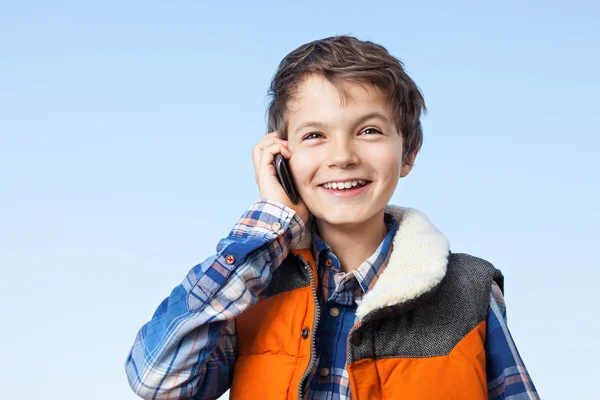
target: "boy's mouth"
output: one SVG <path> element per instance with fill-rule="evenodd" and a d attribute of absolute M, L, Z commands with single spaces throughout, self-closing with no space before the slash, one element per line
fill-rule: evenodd
<path fill-rule="evenodd" d="M 319 186 L 324 189 L 326 193 L 333 195 L 337 197 L 353 197 L 365 191 L 372 181 L 361 179 L 351 179 L 353 180 L 337 181 L 328 182 Z"/>
<path fill-rule="evenodd" d="M 341 190 L 350 190 L 367 185 L 370 181 L 362 179 L 357 179 L 353 180 L 335 181 L 325 183 L 321 185 L 319 185 L 326 189 Z"/>

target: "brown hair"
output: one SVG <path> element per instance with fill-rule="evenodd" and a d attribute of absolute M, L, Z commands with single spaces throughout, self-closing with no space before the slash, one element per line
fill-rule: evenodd
<path fill-rule="evenodd" d="M 310 74 L 320 74 L 338 89 L 342 103 L 349 98 L 341 84 L 345 81 L 373 84 L 387 96 L 387 101 L 391 102 L 397 130 L 402 134 L 404 143 L 402 156 L 403 162 L 408 162 L 409 155 L 422 148 L 423 136 L 420 120 L 421 113 L 426 111 L 423 95 L 415 83 L 406 73 L 402 62 L 390 54 L 383 46 L 367 41 L 362 41 L 354 37 L 343 35 L 313 41 L 299 47 L 282 59 L 272 80 L 268 94 L 271 98 L 268 110 L 268 131 L 279 131 L 283 139 L 287 138 L 287 119 L 286 115 L 288 102 L 294 95 L 300 82 Z"/>

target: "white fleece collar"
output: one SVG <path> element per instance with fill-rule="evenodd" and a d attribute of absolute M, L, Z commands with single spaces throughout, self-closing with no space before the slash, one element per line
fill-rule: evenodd
<path fill-rule="evenodd" d="M 415 209 L 388 205 L 385 211 L 393 214 L 398 219 L 398 229 L 393 241 L 393 250 L 387 266 L 372 289 L 364 296 L 356 314 L 361 320 L 369 313 L 377 309 L 402 303 L 416 298 L 437 286 L 445 276 L 449 252 L 449 244 L 446 238 L 428 219 L 424 214 Z M 297 248 L 305 248 L 311 246 L 311 228 L 309 223 L 306 228 L 305 234 Z"/>

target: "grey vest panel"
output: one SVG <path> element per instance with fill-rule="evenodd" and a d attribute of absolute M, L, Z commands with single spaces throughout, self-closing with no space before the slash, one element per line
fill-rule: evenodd
<path fill-rule="evenodd" d="M 349 339 L 348 363 L 368 358 L 374 359 L 400 357 L 411 358 L 419 358 L 446 355 L 472 330 L 487 317 L 491 284 L 494 279 L 503 290 L 503 277 L 500 271 L 496 269 L 487 261 L 465 254 L 454 254 L 450 253 L 446 275 L 439 285 L 427 293 L 409 302 L 376 310 L 366 316 L 359 327 L 352 332 Z"/>
<path fill-rule="evenodd" d="M 278 268 L 276 268 L 272 275 L 272 279 L 265 289 L 260 293 L 260 297 L 267 298 L 277 294 L 293 290 L 298 288 L 305 287 L 310 285 L 310 281 L 303 265 L 302 261 L 291 253 L 290 253 Z"/>

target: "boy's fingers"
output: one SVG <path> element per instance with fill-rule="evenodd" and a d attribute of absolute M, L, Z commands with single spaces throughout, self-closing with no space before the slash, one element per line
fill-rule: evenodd
<path fill-rule="evenodd" d="M 276 143 L 282 143 L 286 145 L 287 145 L 287 141 L 284 140 L 280 138 L 272 136 L 267 136 L 269 137 L 264 137 L 258 142 L 257 146 L 264 149 L 265 148 Z"/>
<path fill-rule="evenodd" d="M 259 143 L 269 142 L 275 139 L 281 139 L 278 133 L 275 131 L 276 132 L 271 132 L 266 134 L 260 139 Z"/>
<path fill-rule="evenodd" d="M 265 140 L 261 140 L 253 149 L 253 157 L 260 156 L 260 155 L 266 148 L 277 144 L 281 144 L 287 148 L 287 142 L 281 140 L 281 139 L 272 138 L 268 138 Z"/>
<path fill-rule="evenodd" d="M 273 131 L 264 135 L 256 145 L 252 148 L 252 157 L 255 170 L 255 177 L 258 184 L 260 180 L 260 177 L 271 176 L 275 174 L 273 163 L 275 158 L 275 154 L 281 153 L 284 158 L 289 159 L 292 155 L 291 151 L 288 148 L 288 141 L 281 139 L 279 131 Z"/>
<path fill-rule="evenodd" d="M 292 153 L 286 146 L 280 143 L 276 143 L 272 145 L 265 148 L 262 153 L 259 164 L 265 166 L 273 163 L 275 154 L 281 153 L 284 158 L 288 158 L 291 157 Z"/>
<path fill-rule="evenodd" d="M 253 161 L 256 169 L 260 163 L 263 153 L 267 148 L 274 146 L 281 146 L 287 150 L 288 142 L 274 137 L 264 137 L 259 143 L 253 147 L 252 154 Z"/>

